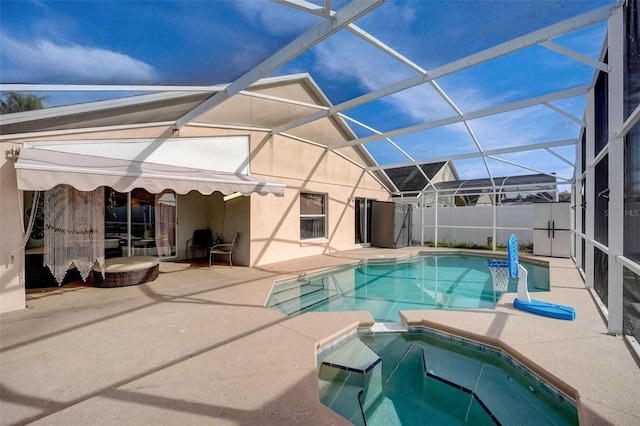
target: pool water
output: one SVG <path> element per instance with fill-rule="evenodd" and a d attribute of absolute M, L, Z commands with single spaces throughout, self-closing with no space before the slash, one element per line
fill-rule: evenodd
<path fill-rule="evenodd" d="M 494 295 L 491 274 L 485 263 L 490 259 L 480 255 L 457 254 L 422 254 L 403 261 L 368 261 L 359 265 L 341 268 L 329 272 L 278 283 L 274 287 L 267 305 L 288 315 L 296 315 L 309 311 L 369 311 L 377 322 L 400 322 L 398 311 L 405 310 L 466 309 L 494 307 Z M 547 267 L 536 263 L 521 261 L 528 272 L 528 286 L 530 292 L 549 291 L 549 273 Z M 507 292 L 516 292 L 517 279 L 511 278 Z"/>
<path fill-rule="evenodd" d="M 355 425 L 507 425 L 578 425 L 577 412 L 573 401 L 538 377 L 529 372 L 525 367 L 498 349 L 457 338 L 444 338 L 436 333 L 412 331 L 407 333 L 377 333 L 351 337 L 318 354 L 318 373 L 321 402 L 340 414 Z"/>

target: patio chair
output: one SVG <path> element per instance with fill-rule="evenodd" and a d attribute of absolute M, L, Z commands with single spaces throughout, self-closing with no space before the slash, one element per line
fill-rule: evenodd
<path fill-rule="evenodd" d="M 214 244 L 212 233 L 210 229 L 198 229 L 193 231 L 193 235 L 191 239 L 187 240 L 186 245 L 186 250 L 185 254 L 189 259 L 189 248 L 191 248 L 192 259 L 195 251 L 200 250 L 208 251 Z"/>
<path fill-rule="evenodd" d="M 222 243 L 213 245 L 210 250 L 209 259 L 209 268 L 211 268 L 212 261 L 212 257 L 217 254 L 220 255 L 228 255 L 230 267 L 232 267 L 232 255 L 239 233 L 236 233 L 233 238 L 231 243 Z"/>

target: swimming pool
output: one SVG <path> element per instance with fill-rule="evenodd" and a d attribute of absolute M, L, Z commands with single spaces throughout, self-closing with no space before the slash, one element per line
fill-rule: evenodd
<path fill-rule="evenodd" d="M 353 335 L 318 353 L 318 377 L 321 402 L 356 425 L 406 425 L 410 424 L 449 425 L 508 425 L 578 425 L 575 401 L 536 375 L 500 349 L 424 328 L 402 333 L 369 333 L 362 335 Z"/>
<path fill-rule="evenodd" d="M 489 257 L 463 253 L 447 253 L 442 254 L 421 254 L 402 261 L 370 260 L 358 265 L 339 268 L 331 271 L 281 282 L 275 284 L 267 305 L 288 315 L 297 315 L 309 311 L 369 311 L 377 322 L 400 322 L 398 311 L 406 310 L 462 309 L 491 308 L 495 305 L 491 276 L 486 264 Z M 545 264 L 521 260 L 528 271 L 529 292 L 549 291 L 549 271 Z M 517 279 L 510 279 L 508 291 L 516 292 Z"/>

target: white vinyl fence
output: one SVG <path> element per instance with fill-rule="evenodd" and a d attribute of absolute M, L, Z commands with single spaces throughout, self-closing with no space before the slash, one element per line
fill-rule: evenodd
<path fill-rule="evenodd" d="M 515 205 L 511 204 L 495 206 L 495 224 L 494 222 L 494 206 L 434 207 L 414 207 L 413 222 L 413 241 L 420 243 L 427 241 L 440 243 L 447 242 L 469 242 L 480 245 L 490 245 L 491 238 L 495 238 L 495 245 L 506 245 L 509 237 L 513 232 L 517 235 L 519 244 L 533 244 L 534 204 L 528 204 Z"/>

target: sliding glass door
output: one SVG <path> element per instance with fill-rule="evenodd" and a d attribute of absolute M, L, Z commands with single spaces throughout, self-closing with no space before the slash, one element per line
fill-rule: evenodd
<path fill-rule="evenodd" d="M 371 232 L 371 215 L 373 200 L 364 198 L 355 198 L 355 244 L 362 245 L 366 245 L 370 244 Z"/>
<path fill-rule="evenodd" d="M 137 188 L 128 193 L 121 193 L 106 187 L 105 194 L 105 258 L 140 255 L 164 258 L 171 258 L 176 256 L 176 194 L 172 191 L 165 191 L 159 194 L 152 194 L 143 189 Z"/>

